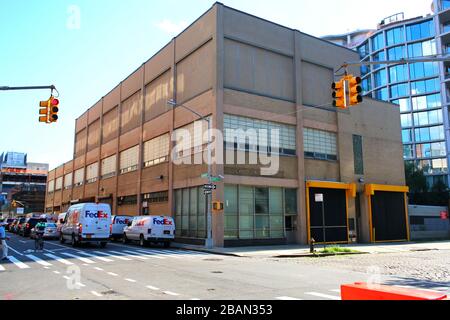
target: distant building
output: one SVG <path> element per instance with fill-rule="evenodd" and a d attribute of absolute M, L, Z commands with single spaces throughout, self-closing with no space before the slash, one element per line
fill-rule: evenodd
<path fill-rule="evenodd" d="M 24 213 L 35 212 L 44 212 L 45 192 L 47 176 L 49 168 L 49 164 L 35 163 L 31 163 L 27 162 L 27 154 L 16 152 L 6 152 L 0 154 L 0 210 L 5 214 L 12 214 L 17 212 L 17 209 L 11 206 L 12 201 L 15 200 L 19 208 L 23 208 Z"/>
<path fill-rule="evenodd" d="M 361 67 L 364 91 L 367 96 L 400 105 L 404 160 L 424 170 L 429 188 L 439 181 L 449 184 L 449 175 L 448 164 L 450 160 L 450 125 L 448 107 L 450 103 L 450 61 L 444 62 L 424 62 L 395 65 L 374 65 Z M 432 13 L 422 17 L 405 19 L 403 12 L 396 14 L 382 20 L 375 30 L 356 31 L 341 35 L 327 36 L 322 39 L 356 50 L 363 61 L 375 61 L 409 59 L 432 55 L 445 55 L 450 53 L 450 0 L 434 0 L 432 4 Z"/>

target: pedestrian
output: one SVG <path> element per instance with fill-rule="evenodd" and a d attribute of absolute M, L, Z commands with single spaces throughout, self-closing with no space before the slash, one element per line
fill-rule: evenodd
<path fill-rule="evenodd" d="M 0 240 L 2 251 L 2 256 L 0 260 L 6 260 L 8 256 L 8 247 L 6 241 L 7 240 L 9 240 L 9 237 L 6 236 L 5 225 L 7 224 L 2 221 L 1 223 L 0 221 Z"/>

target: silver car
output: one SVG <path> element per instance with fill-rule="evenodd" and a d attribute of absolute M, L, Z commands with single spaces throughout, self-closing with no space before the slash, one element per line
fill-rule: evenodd
<path fill-rule="evenodd" d="M 57 225 L 54 223 L 47 223 L 49 222 L 45 223 L 45 228 L 43 238 L 59 238 L 59 234 L 60 235 L 57 229 Z M 34 227 L 31 231 L 30 236 L 31 239 L 35 239 L 36 235 L 36 231 Z"/>

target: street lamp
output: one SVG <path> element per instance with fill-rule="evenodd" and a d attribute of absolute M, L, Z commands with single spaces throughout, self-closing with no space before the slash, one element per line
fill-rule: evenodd
<path fill-rule="evenodd" d="M 208 158 L 208 184 L 212 186 L 212 172 L 211 163 L 212 159 L 211 148 L 211 118 L 204 116 L 192 109 L 182 104 L 178 104 L 173 98 L 166 103 L 170 106 L 174 108 L 178 107 L 182 107 L 187 110 L 196 115 L 199 119 L 207 122 L 208 126 L 207 130 L 208 134 L 207 150 Z M 212 195 L 212 189 L 211 193 L 205 194 L 206 199 L 207 203 L 205 208 L 207 217 L 207 237 L 205 243 L 205 249 L 213 249 L 212 226 L 212 215 L 211 211 Z"/>

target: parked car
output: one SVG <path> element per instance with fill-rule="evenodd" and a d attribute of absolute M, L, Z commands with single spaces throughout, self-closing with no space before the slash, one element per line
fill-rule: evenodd
<path fill-rule="evenodd" d="M 16 222 L 14 223 L 13 227 L 12 232 L 18 234 L 21 227 L 24 222 L 25 222 L 26 218 L 18 218 Z"/>
<path fill-rule="evenodd" d="M 26 219 L 21 225 L 19 229 L 19 235 L 26 237 L 30 236 L 31 229 L 33 229 L 37 223 L 42 222 L 46 222 L 46 220 L 45 219 L 37 218 L 26 218 Z"/>
<path fill-rule="evenodd" d="M 164 216 L 140 216 L 133 219 L 124 230 L 123 239 L 123 243 L 127 243 L 130 241 L 139 241 L 139 246 L 144 246 L 150 243 L 163 243 L 164 247 L 170 247 L 171 241 L 173 241 L 175 236 L 175 224 L 172 217 Z"/>
<path fill-rule="evenodd" d="M 71 206 L 67 212 L 60 233 L 60 242 L 65 243 L 68 239 L 74 247 L 82 243 L 88 243 L 92 242 L 99 243 L 102 247 L 106 247 L 110 237 L 111 211 L 109 204 L 84 203 Z"/>
<path fill-rule="evenodd" d="M 59 234 L 57 230 L 57 226 L 55 223 L 47 222 L 46 221 L 45 226 L 43 238 L 50 239 L 50 238 L 54 238 L 59 239 Z M 33 229 L 31 229 L 30 236 L 31 239 L 35 239 L 36 234 L 36 230 L 33 226 Z"/>
<path fill-rule="evenodd" d="M 123 235 L 124 228 L 128 226 L 129 222 L 131 222 L 133 218 L 132 216 L 128 216 L 122 215 L 124 216 L 112 216 L 112 222 L 110 228 L 111 239 L 114 240 L 120 239 L 124 236 Z"/>
<path fill-rule="evenodd" d="M 6 231 L 9 231 L 11 224 L 16 220 L 13 218 L 8 218 L 8 220 L 7 218 L 5 222 L 8 224 L 5 226 Z"/>

